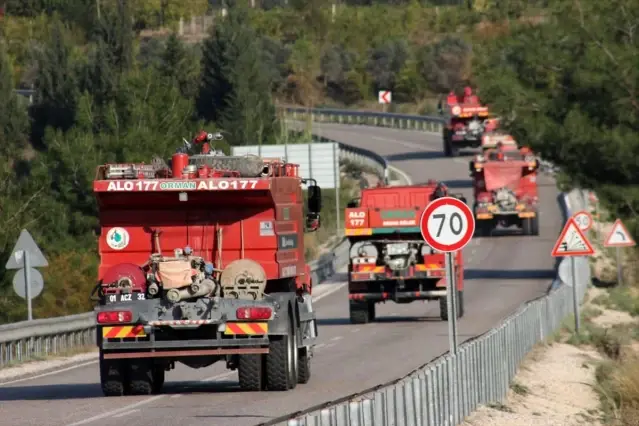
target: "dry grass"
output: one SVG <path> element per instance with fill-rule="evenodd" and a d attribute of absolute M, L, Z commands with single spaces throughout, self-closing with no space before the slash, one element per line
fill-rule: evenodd
<path fill-rule="evenodd" d="M 607 359 L 599 364 L 596 371 L 596 387 L 605 416 L 604 423 L 616 426 L 639 426 L 639 342 L 639 322 L 636 318 L 639 314 L 639 291 L 637 251 L 632 249 L 622 251 L 622 261 L 623 285 L 617 282 L 616 251 L 602 247 L 601 242 L 611 230 L 613 219 L 604 211 L 600 211 L 600 221 L 594 224 L 591 239 L 596 248 L 596 254 L 591 260 L 593 274 L 597 281 L 613 287 L 606 289 L 592 289 L 593 297 L 589 305 L 599 307 L 603 313 L 594 317 L 587 326 L 590 330 L 590 343 L 596 346 L 600 352 L 606 355 Z"/>
<path fill-rule="evenodd" d="M 626 353 L 624 357 L 618 360 L 610 360 L 599 365 L 597 369 L 596 377 L 598 385 L 597 390 L 600 396 L 603 407 L 605 410 L 607 423 L 617 426 L 639 426 L 639 356 L 635 351 Z"/>

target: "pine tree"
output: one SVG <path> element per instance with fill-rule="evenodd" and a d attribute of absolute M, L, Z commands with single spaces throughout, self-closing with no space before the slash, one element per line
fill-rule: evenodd
<path fill-rule="evenodd" d="M 109 47 L 113 68 L 117 73 L 115 77 L 119 79 L 122 73 L 132 68 L 134 64 L 134 58 L 133 56 L 135 35 L 133 29 L 132 17 L 129 3 L 124 0 L 118 0 L 116 9 L 106 11 L 95 33 L 94 40 L 103 42 Z"/>
<path fill-rule="evenodd" d="M 193 57 L 179 38 L 176 33 L 172 33 L 167 40 L 164 50 L 161 56 L 161 61 L 158 66 L 159 72 L 169 80 L 171 84 L 179 88 L 182 95 L 186 98 L 192 98 L 195 94 L 197 79 L 197 62 L 195 62 Z"/>
<path fill-rule="evenodd" d="M 248 9 L 245 4 L 235 4 L 229 8 L 229 12 L 225 20 L 216 25 L 210 37 L 206 40 L 203 49 L 201 84 L 197 105 L 200 116 L 205 119 L 215 121 L 227 134 L 227 140 L 232 145 L 257 144 L 274 139 L 276 124 L 276 115 L 271 93 L 271 84 L 270 73 L 264 71 L 263 57 L 260 53 L 256 34 L 249 22 Z"/>
<path fill-rule="evenodd" d="M 66 130 L 73 126 L 78 95 L 77 78 L 71 57 L 72 49 L 67 39 L 67 30 L 64 24 L 56 18 L 52 24 L 48 43 L 36 58 L 38 69 L 35 81 L 35 91 L 34 104 L 31 109 L 32 116 L 34 120 L 32 128 L 32 141 L 36 146 L 40 145 L 44 134 L 44 130 L 48 125 L 58 129 Z"/>
<path fill-rule="evenodd" d="M 28 123 L 27 109 L 22 105 L 18 96 L 14 91 L 14 84 L 13 69 L 7 53 L 4 43 L 0 40 L 0 93 L 4 93 L 0 100 L 0 158 L 7 159 L 14 155 L 16 149 L 26 142 Z"/>

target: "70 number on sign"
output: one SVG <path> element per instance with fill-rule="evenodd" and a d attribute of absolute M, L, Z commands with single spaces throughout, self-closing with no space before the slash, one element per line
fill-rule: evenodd
<path fill-rule="evenodd" d="M 420 222 L 421 233 L 424 239 L 433 249 L 444 252 L 453 252 L 461 249 L 471 240 L 475 227 L 474 217 L 472 212 L 466 204 L 460 200 L 452 197 L 444 197 L 434 201 L 429 204 L 422 215 Z"/>
<path fill-rule="evenodd" d="M 460 235 L 464 227 L 464 223 L 461 215 L 455 210 L 449 217 L 449 223 L 447 228 L 455 237 Z M 440 239 L 445 224 L 447 215 L 444 213 L 432 214 L 433 221 L 439 221 L 439 225 L 435 237 Z"/>

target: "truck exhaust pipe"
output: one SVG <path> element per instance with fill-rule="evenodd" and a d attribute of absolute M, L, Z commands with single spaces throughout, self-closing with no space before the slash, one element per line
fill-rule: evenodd
<path fill-rule="evenodd" d="M 217 286 L 215 282 L 209 279 L 205 279 L 198 283 L 195 283 L 190 286 L 179 289 L 170 289 L 166 294 L 166 298 L 169 302 L 176 303 L 183 300 L 205 296 L 215 291 Z"/>

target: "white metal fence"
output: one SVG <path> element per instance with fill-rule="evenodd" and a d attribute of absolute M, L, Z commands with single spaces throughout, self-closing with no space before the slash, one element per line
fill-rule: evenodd
<path fill-rule="evenodd" d="M 358 395 L 346 402 L 285 421 L 276 424 L 293 426 L 456 426 L 479 406 L 503 400 L 523 358 L 537 344 L 552 334 L 572 312 L 572 290 L 567 283 L 562 283 L 547 295 L 527 303 L 503 322 L 483 335 L 460 345 L 457 355 L 446 354 L 398 382 L 366 395 Z M 581 303 L 590 282 L 590 268 L 587 258 L 577 258 L 576 263 L 579 304 Z M 581 191 L 574 191 L 561 197 L 565 215 L 574 213 L 569 205 L 577 211 L 587 208 L 587 196 Z M 561 262 L 569 262 L 569 258 L 564 258 Z"/>

